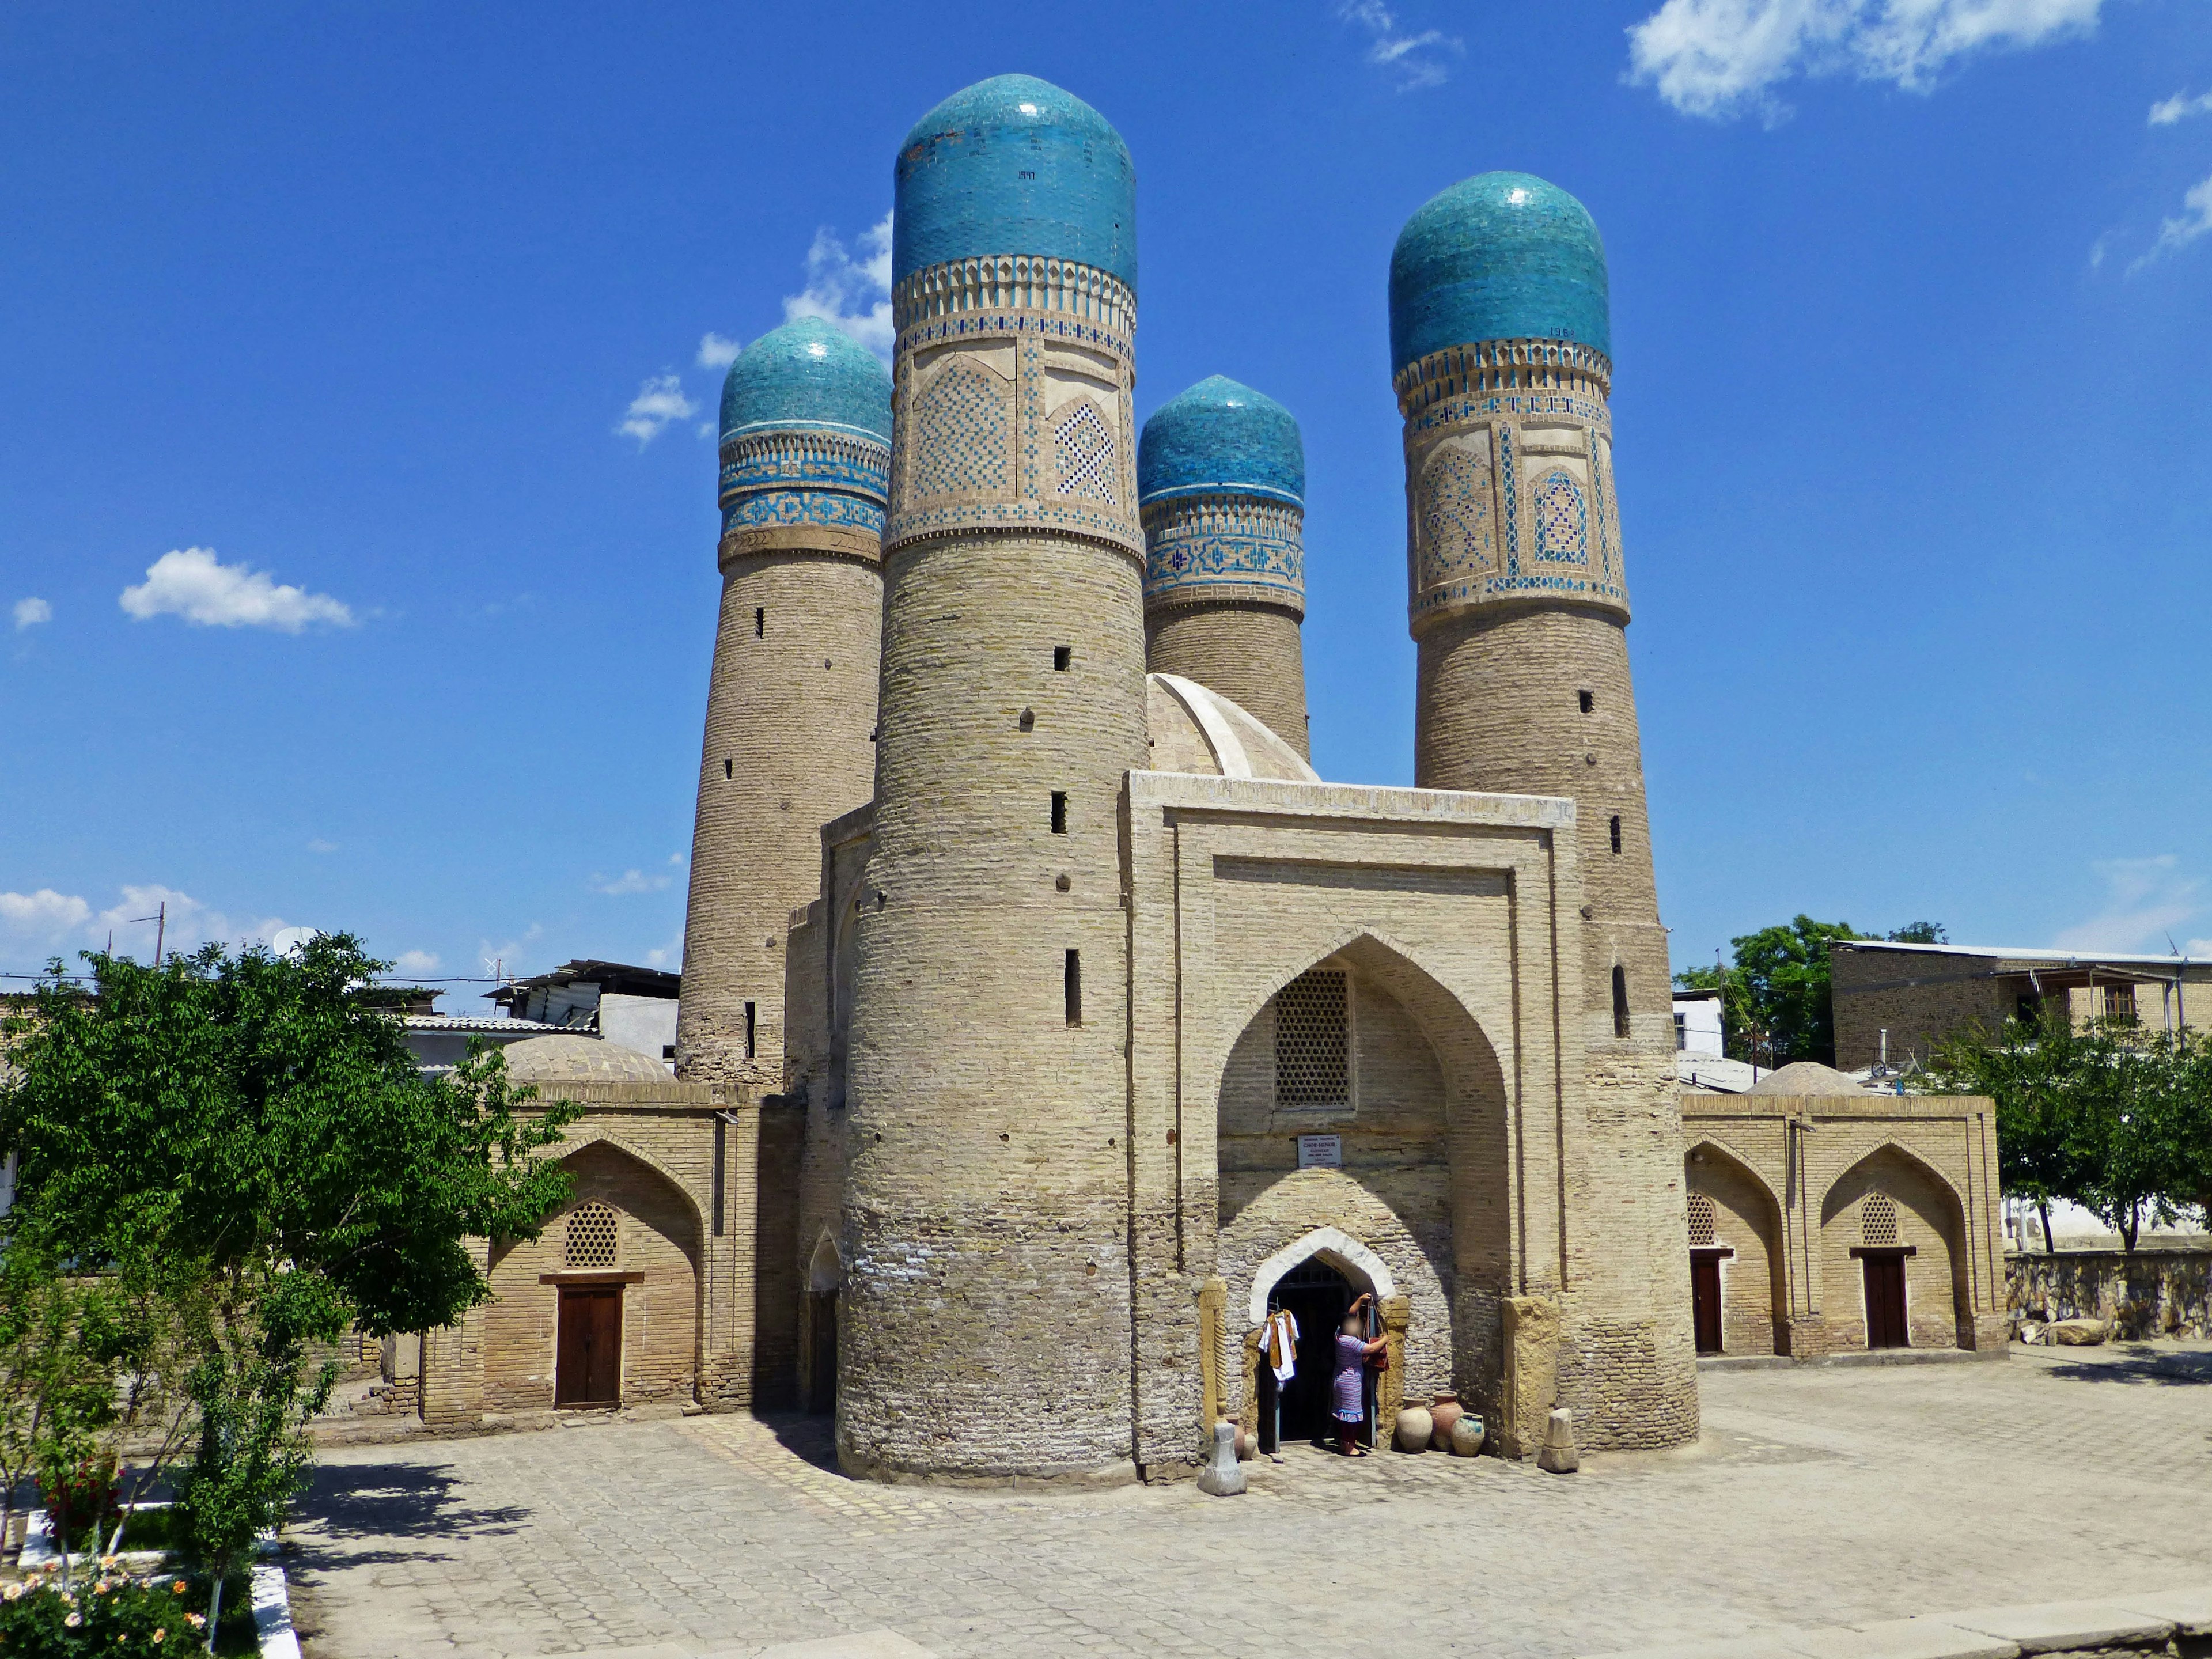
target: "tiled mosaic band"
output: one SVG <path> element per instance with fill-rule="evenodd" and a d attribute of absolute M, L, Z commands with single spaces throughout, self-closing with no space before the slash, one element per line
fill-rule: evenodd
<path fill-rule="evenodd" d="M 1042 530 L 1103 541 L 1141 559 L 1145 547 L 1136 509 L 1133 343 L 1134 299 L 1110 274 L 1059 260 L 1009 256 L 963 261 L 915 272 L 895 289 L 894 453 L 885 551 L 911 541 L 971 531 Z"/>
<path fill-rule="evenodd" d="M 875 555 L 884 527 L 890 449 L 876 440 L 842 428 L 824 428 L 756 429 L 731 435 L 722 442 L 719 501 L 723 512 L 722 559 L 793 543 L 790 531 L 811 528 L 828 532 L 823 550 Z"/>
<path fill-rule="evenodd" d="M 1417 630 L 1438 617 L 1497 601 L 1565 600 L 1627 613 L 1628 601 L 1613 501 L 1608 360 L 1589 347 L 1543 340 L 1478 342 L 1432 354 L 1407 366 L 1394 381 L 1405 421 L 1412 620 Z"/>
<path fill-rule="evenodd" d="M 1148 550 L 1144 593 L 1148 611 L 1192 603 L 1239 600 L 1276 605 L 1304 616 L 1302 509 L 1276 499 L 1258 496 L 1212 495 L 1173 496 L 1147 503 L 1142 513 Z"/>

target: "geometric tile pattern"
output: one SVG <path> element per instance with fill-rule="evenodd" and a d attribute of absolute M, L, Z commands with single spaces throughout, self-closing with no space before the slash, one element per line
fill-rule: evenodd
<path fill-rule="evenodd" d="M 617 1258 L 617 1217 L 611 1206 L 594 1200 L 579 1206 L 568 1218 L 564 1243 L 564 1264 L 570 1268 L 613 1267 Z"/>
<path fill-rule="evenodd" d="M 1455 442 L 1434 451 L 1419 483 L 1416 513 L 1423 550 L 1420 583 L 1424 586 L 1486 573 L 1492 568 L 1494 547 L 1491 521 L 1492 486 L 1486 455 Z"/>
<path fill-rule="evenodd" d="M 1291 601 L 1304 608 L 1302 510 L 1271 498 L 1226 495 L 1175 497 L 1157 501 L 1142 514 L 1148 554 L 1144 588 L 1148 602 L 1187 589 L 1230 585 L 1248 588 L 1276 602 Z"/>
<path fill-rule="evenodd" d="M 1551 560 L 1588 563 L 1589 551 L 1588 512 L 1582 489 L 1573 477 L 1564 470 L 1554 470 L 1539 479 L 1533 492 L 1538 557 Z"/>
<path fill-rule="evenodd" d="M 1688 1195 L 1687 1206 L 1689 1243 L 1693 1248 L 1713 1246 L 1716 1241 L 1716 1208 L 1711 1197 L 1702 1193 L 1693 1193 Z"/>
<path fill-rule="evenodd" d="M 1316 969 L 1306 971 L 1283 988 L 1275 999 L 1275 1104 L 1281 1108 L 1347 1107 L 1351 1103 L 1347 975 L 1344 971 Z"/>
<path fill-rule="evenodd" d="M 915 431 L 910 453 L 918 461 L 913 493 L 919 498 L 952 495 L 998 494 L 1006 489 L 1008 418 L 1006 397 L 995 375 L 968 362 L 957 362 L 937 376 L 915 400 Z"/>
<path fill-rule="evenodd" d="M 1115 504 L 1115 442 L 1113 434 L 1094 408 L 1087 403 L 1079 403 L 1073 412 L 1058 424 L 1054 434 L 1059 495 L 1097 499 L 1110 505 Z"/>
<path fill-rule="evenodd" d="M 1861 1218 L 1863 1243 L 1870 1246 L 1894 1246 L 1898 1241 L 1898 1218 L 1894 1201 L 1886 1194 L 1877 1191 L 1868 1194 L 1862 1204 Z"/>

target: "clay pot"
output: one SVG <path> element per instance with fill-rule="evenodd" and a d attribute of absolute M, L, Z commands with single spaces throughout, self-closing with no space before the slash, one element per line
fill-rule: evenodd
<path fill-rule="evenodd" d="M 1452 1429 L 1465 1413 L 1455 1393 L 1445 1392 L 1435 1395 L 1431 1411 L 1433 1425 L 1431 1445 L 1435 1449 L 1449 1451 Z"/>
<path fill-rule="evenodd" d="M 1395 1444 L 1401 1452 L 1419 1453 L 1428 1449 L 1433 1431 L 1433 1419 L 1429 1410 L 1417 1405 L 1407 1405 L 1398 1413 L 1395 1427 Z"/>
<path fill-rule="evenodd" d="M 1235 1444 L 1237 1459 L 1240 1462 L 1250 1462 L 1256 1455 L 1256 1436 L 1244 1429 L 1237 1419 L 1228 1419 L 1236 1426 Z"/>
<path fill-rule="evenodd" d="M 1484 1419 L 1479 1415 L 1468 1413 L 1460 1417 L 1453 1425 L 1448 1449 L 1454 1456 L 1474 1457 L 1480 1455 L 1485 1440 Z"/>

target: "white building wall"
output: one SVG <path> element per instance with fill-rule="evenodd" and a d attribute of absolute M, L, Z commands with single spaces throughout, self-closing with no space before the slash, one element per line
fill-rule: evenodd
<path fill-rule="evenodd" d="M 665 1064 L 672 1073 L 675 1066 L 671 1051 L 676 1041 L 679 1002 L 677 999 L 605 994 L 598 998 L 599 1030 L 603 1040 L 647 1055 Z"/>

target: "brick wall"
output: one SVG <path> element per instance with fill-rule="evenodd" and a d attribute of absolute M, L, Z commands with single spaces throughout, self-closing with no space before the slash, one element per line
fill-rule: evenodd
<path fill-rule="evenodd" d="M 1146 611 L 1148 672 L 1176 675 L 1201 684 L 1241 706 L 1286 741 L 1303 757 L 1310 757 L 1300 618 L 1285 609 L 1273 605 L 1224 603 L 1158 606 Z"/>

